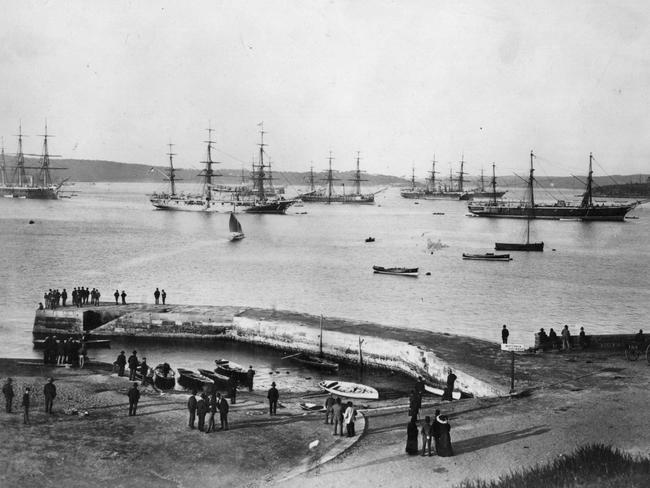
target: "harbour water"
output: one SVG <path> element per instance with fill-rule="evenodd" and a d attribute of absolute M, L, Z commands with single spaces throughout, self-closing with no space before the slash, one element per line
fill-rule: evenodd
<path fill-rule="evenodd" d="M 491 252 L 495 242 L 525 240 L 525 221 L 467 217 L 467 202 L 409 200 L 401 198 L 395 187 L 378 194 L 375 206 L 305 204 L 284 215 L 239 215 L 246 238 L 235 243 L 228 240 L 228 215 L 155 211 L 145 196 L 160 186 L 124 183 L 76 184 L 76 197 L 54 201 L 0 199 L 0 355 L 7 357 L 33 357 L 30 333 L 35 309 L 48 288 L 97 287 L 107 301 L 115 290 L 125 290 L 130 302 L 152 302 L 155 287 L 166 290 L 169 303 L 235 305 L 282 309 L 371 322 L 413 329 L 412 341 L 417 342 L 417 329 L 433 330 L 499 341 L 502 323 L 509 325 L 511 342 L 533 345 L 533 335 L 540 327 L 560 329 L 566 323 L 575 334 L 582 325 L 588 333 L 632 333 L 644 327 L 650 301 L 650 245 L 650 206 L 640 205 L 630 215 L 639 217 L 625 222 L 532 221 L 531 240 L 546 242 L 544 253 L 514 253 L 511 262 L 462 261 L 462 252 Z M 372 274 L 372 265 L 420 267 L 419 278 Z M 448 247 L 433 249 L 426 244 L 439 241 Z M 117 351 L 97 353 L 113 359 Z M 376 239 L 372 244 L 364 241 L 369 235 Z"/>

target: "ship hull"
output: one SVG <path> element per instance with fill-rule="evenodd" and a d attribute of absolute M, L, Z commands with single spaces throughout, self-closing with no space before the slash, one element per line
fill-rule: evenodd
<path fill-rule="evenodd" d="M 474 205 L 470 204 L 468 208 L 471 213 L 480 217 L 498 218 L 543 219 L 555 220 L 566 219 L 570 219 L 590 221 L 624 221 L 626 214 L 635 207 L 635 205 L 599 206 L 591 206 L 587 207 L 551 205 L 547 206 L 535 206 L 533 213 L 529 207 L 524 206 L 480 205 Z"/>
<path fill-rule="evenodd" d="M 422 192 L 408 190 L 410 191 L 404 191 L 400 193 L 402 198 L 412 199 L 435 200 L 460 200 L 465 199 L 465 193 L 457 192 L 438 192 L 420 191 Z"/>
<path fill-rule="evenodd" d="M 303 194 L 298 197 L 305 203 L 331 203 L 354 204 L 366 204 L 370 205 L 374 204 L 374 194 L 366 195 L 333 195 L 328 197 L 327 195 L 317 195 Z"/>
<path fill-rule="evenodd" d="M 500 251 L 515 251 L 538 252 L 543 252 L 544 246 L 543 241 L 538 243 L 495 243 L 495 250 Z"/>
<path fill-rule="evenodd" d="M 175 211 L 227 213 L 234 211 L 250 213 L 269 214 L 284 214 L 289 207 L 296 201 L 292 200 L 283 200 L 264 202 L 248 202 L 240 200 L 212 200 L 208 201 L 201 197 L 176 198 L 151 196 L 150 201 L 153 206 L 160 210 Z"/>
<path fill-rule="evenodd" d="M 58 191 L 56 187 L 12 187 L 4 186 L 0 188 L 0 196 L 7 198 L 36 199 L 42 199 L 51 200 L 58 199 Z"/>

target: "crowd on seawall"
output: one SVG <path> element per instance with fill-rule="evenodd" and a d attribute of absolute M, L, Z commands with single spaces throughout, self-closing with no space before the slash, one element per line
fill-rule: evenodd
<path fill-rule="evenodd" d="M 89 301 L 91 306 L 99 306 L 101 294 L 99 289 L 93 287 L 91 291 L 88 287 L 79 286 L 73 288 L 69 294 L 65 287 L 60 291 L 57 289 L 49 289 L 43 296 L 43 302 L 39 302 L 38 310 L 46 309 L 53 310 L 61 307 L 65 307 L 69 305 L 80 308 L 88 305 Z M 166 304 L 167 294 L 165 289 L 156 288 L 153 293 L 155 305 Z M 127 305 L 126 297 L 128 296 L 125 290 L 120 291 L 116 289 L 113 295 L 116 306 L 120 304 Z M 68 305 L 68 298 L 72 299 Z"/>

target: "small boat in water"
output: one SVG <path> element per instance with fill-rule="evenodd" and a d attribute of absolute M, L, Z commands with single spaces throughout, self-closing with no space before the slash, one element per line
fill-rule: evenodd
<path fill-rule="evenodd" d="M 179 384 L 187 388 L 192 388 L 201 389 L 205 386 L 210 386 L 214 384 L 213 380 L 194 371 L 182 368 L 176 368 L 179 375 Z"/>
<path fill-rule="evenodd" d="M 291 359 L 312 368 L 334 371 L 338 371 L 339 367 L 338 363 L 330 361 L 318 356 L 311 355 L 304 353 L 298 353 L 292 355 L 284 357 L 280 359 Z"/>
<path fill-rule="evenodd" d="M 476 260 L 499 261 L 508 261 L 512 260 L 509 254 L 497 254 L 493 253 L 473 254 L 463 253 L 461 257 L 465 260 Z"/>
<path fill-rule="evenodd" d="M 230 239 L 231 241 L 242 240 L 245 236 L 242 230 L 241 224 L 240 223 L 233 213 L 231 213 L 229 221 Z"/>
<path fill-rule="evenodd" d="M 242 366 L 232 361 L 225 359 L 216 359 L 215 361 L 216 367 L 215 372 L 228 377 L 234 377 L 240 385 L 248 385 L 248 377 L 247 370 Z"/>
<path fill-rule="evenodd" d="M 204 369 L 199 368 L 198 371 L 201 374 L 213 380 L 214 384 L 219 386 L 226 387 L 229 383 L 231 377 L 216 372 Z"/>
<path fill-rule="evenodd" d="M 322 381 L 317 384 L 320 388 L 330 393 L 343 397 L 370 400 L 379 398 L 379 394 L 377 390 L 371 387 L 364 385 L 355 383 L 340 381 Z"/>
<path fill-rule="evenodd" d="M 163 363 L 156 366 L 153 370 L 154 385 L 158 388 L 163 389 L 173 389 L 175 385 L 175 373 L 168 363 Z"/>
<path fill-rule="evenodd" d="M 404 276 L 408 276 L 417 277 L 419 268 L 413 268 L 397 267 L 387 268 L 379 266 L 373 266 L 374 272 L 380 274 L 387 274 Z"/>

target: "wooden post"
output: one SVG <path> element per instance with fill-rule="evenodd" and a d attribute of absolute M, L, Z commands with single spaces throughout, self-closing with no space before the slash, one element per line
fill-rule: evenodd
<path fill-rule="evenodd" d="M 323 317 L 321 314 L 320 319 L 320 324 L 319 343 L 319 356 L 322 357 L 323 353 L 323 340 L 322 336 L 323 332 Z"/>
<path fill-rule="evenodd" d="M 511 353 L 511 378 L 510 393 L 514 392 L 515 372 L 515 352 L 514 349 Z"/>
<path fill-rule="evenodd" d="M 359 363 L 360 371 L 363 371 L 363 361 L 362 348 L 362 344 L 364 341 L 359 335 Z"/>

